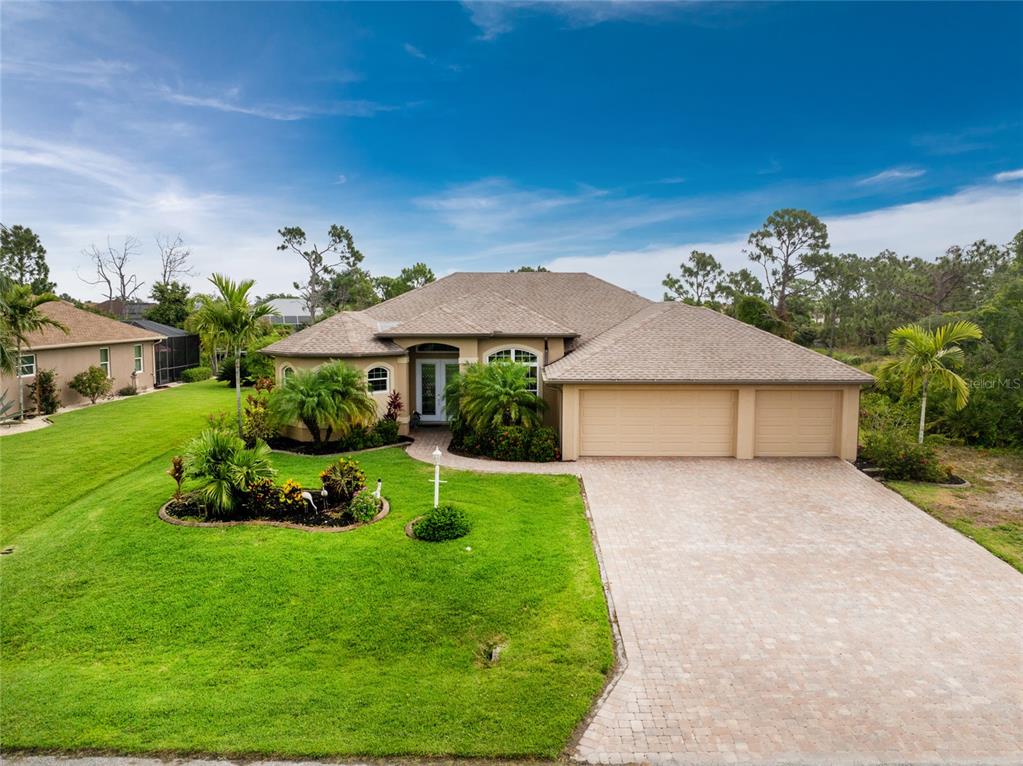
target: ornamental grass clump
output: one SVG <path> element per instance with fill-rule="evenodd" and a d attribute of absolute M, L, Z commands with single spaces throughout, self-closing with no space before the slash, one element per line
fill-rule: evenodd
<path fill-rule="evenodd" d="M 430 542 L 437 542 L 460 538 L 468 534 L 471 529 L 471 525 L 465 512 L 455 506 L 448 504 L 443 504 L 438 507 L 430 510 L 421 518 L 413 524 L 413 533 L 417 539 Z"/>

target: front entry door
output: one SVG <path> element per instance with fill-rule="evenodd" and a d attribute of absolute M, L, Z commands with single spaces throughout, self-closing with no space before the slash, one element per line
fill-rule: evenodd
<path fill-rule="evenodd" d="M 447 421 L 445 410 L 444 393 L 446 385 L 458 375 L 459 367 L 458 363 L 446 360 L 419 359 L 417 363 L 417 383 L 416 402 L 421 421 L 425 423 L 438 423 Z"/>

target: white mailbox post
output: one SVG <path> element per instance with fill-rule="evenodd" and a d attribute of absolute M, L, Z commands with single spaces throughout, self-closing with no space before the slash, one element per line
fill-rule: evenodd
<path fill-rule="evenodd" d="M 439 505 L 439 500 L 440 484 L 447 482 L 440 480 L 440 461 L 442 454 L 439 447 L 435 447 L 432 456 L 434 460 L 435 468 L 435 473 L 433 481 L 434 487 L 434 494 L 433 507 L 436 509 Z"/>

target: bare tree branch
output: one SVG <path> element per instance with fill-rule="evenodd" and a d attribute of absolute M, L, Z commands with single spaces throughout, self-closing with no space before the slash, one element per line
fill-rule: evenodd
<path fill-rule="evenodd" d="M 176 235 L 173 239 L 168 235 L 158 235 L 154 238 L 159 251 L 161 263 L 161 271 L 160 282 L 167 284 L 182 276 L 194 276 L 195 272 L 189 262 L 191 251 L 186 247 L 180 234 Z"/>

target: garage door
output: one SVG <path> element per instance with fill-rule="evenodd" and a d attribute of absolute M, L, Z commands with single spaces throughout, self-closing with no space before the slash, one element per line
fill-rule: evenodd
<path fill-rule="evenodd" d="M 734 456 L 735 432 L 736 392 L 727 390 L 638 389 L 609 388 L 605 389 L 585 389 L 580 392 L 580 454 L 593 456 Z"/>
<path fill-rule="evenodd" d="M 836 455 L 838 447 L 837 439 L 840 395 L 839 391 L 820 391 L 806 390 L 780 391 L 758 391 L 756 397 L 755 456 L 802 456 L 811 457 Z"/>

